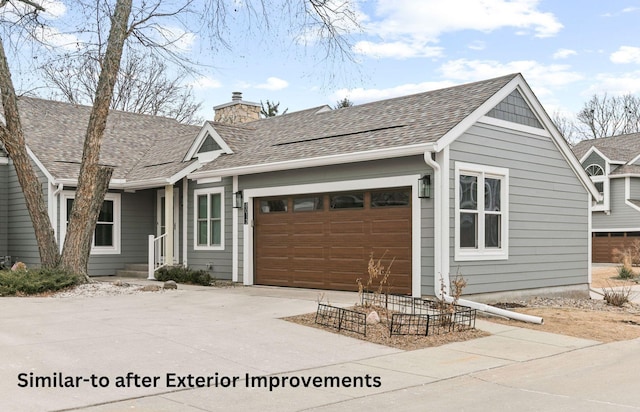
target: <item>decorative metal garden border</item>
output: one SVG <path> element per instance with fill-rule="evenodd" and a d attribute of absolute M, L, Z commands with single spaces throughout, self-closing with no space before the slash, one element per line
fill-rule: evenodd
<path fill-rule="evenodd" d="M 391 335 L 432 335 L 475 328 L 476 310 L 464 306 L 439 302 L 432 300 L 400 295 L 387 295 L 364 292 L 361 296 L 363 305 L 379 306 L 393 313 L 389 329 Z"/>
<path fill-rule="evenodd" d="M 345 330 L 361 334 L 366 336 L 366 314 L 351 310 L 320 303 L 319 302 L 316 314 L 315 323 L 341 330 Z"/>

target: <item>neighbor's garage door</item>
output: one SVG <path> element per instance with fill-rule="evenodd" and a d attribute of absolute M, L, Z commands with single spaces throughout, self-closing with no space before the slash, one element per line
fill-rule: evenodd
<path fill-rule="evenodd" d="M 365 284 L 368 278 L 367 269 L 371 252 L 377 260 L 384 255 L 383 264 L 387 267 L 394 258 L 388 283 L 390 293 L 411 294 L 411 188 L 395 188 L 385 190 L 314 194 L 272 198 L 260 198 L 254 200 L 255 240 L 255 284 L 358 291 L 357 281 L 360 277 Z M 374 281 L 374 287 L 378 287 L 379 281 Z"/>

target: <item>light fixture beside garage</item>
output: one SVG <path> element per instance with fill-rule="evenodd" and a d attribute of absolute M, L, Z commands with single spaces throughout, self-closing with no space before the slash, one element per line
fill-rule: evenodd
<path fill-rule="evenodd" d="M 431 196 L 431 176 L 429 175 L 425 175 L 418 180 L 418 197 L 421 198 L 430 198 Z"/>
<path fill-rule="evenodd" d="M 241 191 L 236 191 L 238 192 L 234 192 L 234 203 L 233 208 L 237 208 L 238 209 L 243 207 L 243 192 Z"/>

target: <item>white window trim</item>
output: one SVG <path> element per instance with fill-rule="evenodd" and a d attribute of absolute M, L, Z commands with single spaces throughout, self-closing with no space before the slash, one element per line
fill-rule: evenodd
<path fill-rule="evenodd" d="M 193 205 L 193 225 L 194 229 L 193 234 L 194 250 L 225 250 L 225 202 L 224 187 L 216 187 L 212 188 L 200 189 L 194 190 Z M 206 246 L 198 245 L 198 215 L 197 211 L 198 205 L 198 196 L 207 195 L 207 202 L 209 203 L 210 194 L 220 194 L 221 198 L 221 208 L 220 212 L 221 216 L 221 245 L 212 245 Z M 210 241 L 209 237 L 210 235 L 210 229 L 207 230 L 208 243 Z M 209 214 L 209 204 L 207 209 Z"/>
<path fill-rule="evenodd" d="M 592 207 L 592 211 L 603 211 L 605 212 L 610 210 L 610 179 L 605 175 L 599 175 L 595 176 L 590 176 L 590 178 L 594 184 L 602 182 L 603 184 L 603 201 L 600 203 L 595 203 Z"/>
<path fill-rule="evenodd" d="M 455 223 L 454 227 L 455 247 L 455 253 L 454 260 L 459 261 L 488 260 L 508 260 L 509 240 L 509 169 L 482 165 L 459 162 L 455 162 L 455 181 L 454 185 L 455 201 Z M 477 175 L 479 179 L 477 187 L 482 189 L 482 196 L 478 195 L 478 249 L 461 248 L 459 231 L 460 225 L 460 213 L 459 184 L 460 176 L 466 174 Z M 479 217 L 484 216 L 484 177 L 498 178 L 502 180 L 501 189 L 502 225 L 501 223 L 501 248 L 484 248 L 484 219 Z"/>
<path fill-rule="evenodd" d="M 113 201 L 114 207 L 114 220 L 113 224 L 114 230 L 113 236 L 114 244 L 113 246 L 95 246 L 94 243 L 95 237 L 93 237 L 90 255 L 112 255 L 121 253 L 121 193 L 107 193 L 105 196 L 105 200 Z M 66 219 L 67 213 L 67 199 L 75 199 L 75 191 L 62 191 L 60 198 L 60 212 L 59 216 L 60 224 L 60 248 L 63 247 L 67 229 L 67 223 Z"/>

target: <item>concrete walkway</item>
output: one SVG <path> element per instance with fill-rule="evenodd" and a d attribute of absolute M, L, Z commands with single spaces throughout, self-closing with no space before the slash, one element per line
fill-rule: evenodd
<path fill-rule="evenodd" d="M 209 288 L 180 286 L 178 291 L 86 298 L 1 298 L 0 303 L 0 411 L 44 411 L 77 410 L 98 412 L 115 411 L 329 411 L 384 410 L 413 411 L 435 410 L 600 411 L 640 410 L 640 393 L 637 389 L 637 372 L 640 368 L 640 340 L 607 344 L 479 321 L 476 326 L 492 333 L 489 337 L 439 347 L 406 352 L 283 321 L 280 317 L 316 311 L 318 291 L 261 287 Z M 358 296 L 352 293 L 326 292 L 324 297 L 334 304 L 353 304 Z M 54 380 L 72 387 L 41 387 Z M 197 387 L 208 380 L 212 387 Z"/>

